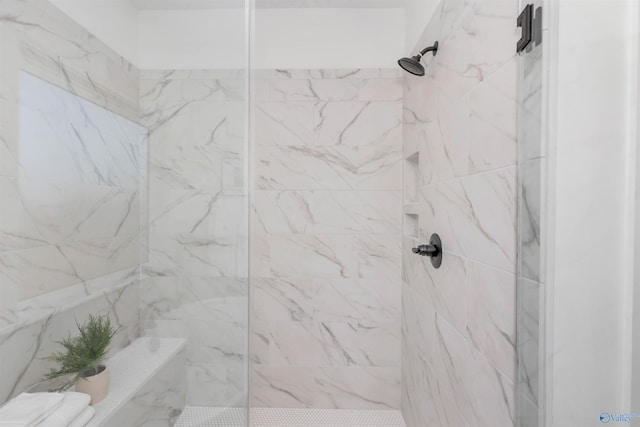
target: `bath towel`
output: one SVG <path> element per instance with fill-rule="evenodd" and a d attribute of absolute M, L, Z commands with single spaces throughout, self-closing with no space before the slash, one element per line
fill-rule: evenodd
<path fill-rule="evenodd" d="M 95 409 L 91 406 L 88 406 L 72 423 L 67 426 L 70 427 L 84 427 L 93 417 L 95 413 Z"/>
<path fill-rule="evenodd" d="M 23 393 L 6 403 L 0 410 L 0 427 L 32 427 L 36 425 L 62 405 L 64 397 L 62 393 Z"/>
<path fill-rule="evenodd" d="M 49 415 L 38 424 L 38 427 L 66 427 L 74 421 L 89 405 L 91 399 L 89 395 L 84 393 L 70 392 L 63 393 L 64 399 L 61 405 L 57 408 Z"/>

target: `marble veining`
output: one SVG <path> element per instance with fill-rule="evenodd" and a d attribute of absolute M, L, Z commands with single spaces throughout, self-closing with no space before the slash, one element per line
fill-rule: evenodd
<path fill-rule="evenodd" d="M 111 347 L 111 351 L 116 351 L 130 343 L 138 334 L 139 283 L 136 278 L 131 280 L 127 285 L 98 293 L 79 302 L 37 313 L 29 312 L 29 316 L 20 323 L 0 331 L 0 358 L 4 361 L 1 368 L 3 380 L 0 390 L 0 400 L 4 401 L 38 382 L 52 366 L 51 362 L 44 358 L 59 350 L 58 341 L 68 336 L 75 327 L 75 322 L 82 322 L 92 313 L 108 314 L 116 326 L 120 329 Z"/>
<path fill-rule="evenodd" d="M 138 123 L 138 70 L 46 0 L 3 0 L 0 16 L 2 63 L 0 74 L 0 242 L 0 356 L 2 363 L 1 402 L 31 387 L 53 366 L 44 358 L 60 348 L 57 342 L 66 337 L 91 314 L 108 314 L 119 329 L 111 347 L 114 352 L 128 345 L 139 333 L 139 268 L 146 210 L 146 129 Z"/>
<path fill-rule="evenodd" d="M 132 120 L 138 120 L 138 70 L 48 1 L 44 0 L 5 0 L 0 18 L 0 25 L 3 30 L 3 54 L 8 60 L 3 71 L 0 92 L 0 98 L 14 100 L 18 93 L 17 86 L 17 70 L 24 70 L 56 85 Z"/>
<path fill-rule="evenodd" d="M 438 40 L 440 44 L 438 55 L 424 60 L 426 71 L 424 78 L 403 74 L 403 161 L 405 169 L 404 214 L 413 221 L 413 227 L 405 227 L 402 248 L 401 329 L 402 367 L 401 409 L 409 426 L 515 425 L 516 373 L 516 286 L 516 272 L 518 181 L 516 98 L 517 64 L 514 48 L 517 36 L 513 23 L 517 14 L 518 2 L 514 0 L 487 1 L 473 0 L 466 1 L 442 0 L 416 45 L 417 49 Z M 433 269 L 429 260 L 411 255 L 411 248 L 428 240 L 435 231 L 443 240 L 444 258 L 440 270 Z"/>
<path fill-rule="evenodd" d="M 390 409 L 400 406 L 400 323 L 402 144 L 402 86 L 398 70 L 258 70 L 256 85 L 255 194 L 252 212 L 252 327 L 251 331 L 252 391 L 252 405 L 270 407 Z"/>
<path fill-rule="evenodd" d="M 142 265 L 141 330 L 144 335 L 158 337 L 182 337 L 187 339 L 186 358 L 187 403 L 198 406 L 242 406 L 246 401 L 246 378 L 244 366 L 246 362 L 247 304 L 247 221 L 244 182 L 245 156 L 243 70 L 145 70 L 141 72 L 140 91 L 141 120 L 149 129 L 149 151 L 148 259 Z"/>
<path fill-rule="evenodd" d="M 146 143 L 146 129 L 107 110 L 27 73 L 20 73 L 19 122 L 20 148 L 15 177 L 0 177 L 0 197 L 7 201 L 0 227 L 0 262 L 3 274 L 3 288 L 14 288 L 17 302 L 81 283 L 102 276 L 139 265 L 140 255 L 141 211 L 145 202 L 141 196 L 140 167 L 146 163 L 141 148 Z"/>

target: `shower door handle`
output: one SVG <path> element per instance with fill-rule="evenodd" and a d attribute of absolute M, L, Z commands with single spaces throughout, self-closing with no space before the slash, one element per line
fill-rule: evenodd
<path fill-rule="evenodd" d="M 533 38 L 533 5 L 529 3 L 524 9 L 517 19 L 517 27 L 522 27 L 522 34 L 520 38 L 517 43 L 517 53 L 522 53 L 531 42 Z"/>

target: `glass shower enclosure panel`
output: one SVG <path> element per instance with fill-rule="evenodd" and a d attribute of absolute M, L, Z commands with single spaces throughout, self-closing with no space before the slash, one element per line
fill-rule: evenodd
<path fill-rule="evenodd" d="M 187 339 L 187 408 L 182 416 L 185 420 L 193 412 L 195 421 L 203 416 L 201 407 L 210 408 L 206 419 L 246 416 L 247 393 L 248 244 L 247 216 L 248 194 L 247 190 L 246 69 L 240 64 L 233 68 L 182 69 L 174 67 L 140 71 L 141 116 L 149 131 L 149 261 L 142 269 L 141 297 L 142 333 L 154 336 L 180 336 Z M 245 24 L 244 9 L 228 10 L 197 10 L 174 12 L 193 14 L 189 19 L 196 24 L 205 16 L 215 20 L 222 13 L 230 24 L 242 29 Z"/>
<path fill-rule="evenodd" d="M 139 426 L 148 422 L 182 426 L 209 424 L 247 425 L 248 267 L 248 48 L 249 2 L 227 2 L 222 6 L 200 1 L 147 1 L 5 0 L 0 3 L 0 378 L 0 404 L 24 391 L 48 389 L 41 379 L 54 366 L 46 357 L 61 349 L 57 341 L 77 333 L 76 323 L 82 323 L 92 314 L 108 315 L 119 329 L 110 346 L 112 384 L 130 383 L 139 392 L 124 399 L 114 385 L 106 399 L 121 399 L 128 412 L 108 414 L 105 425 Z M 134 376 L 116 369 L 115 360 L 138 367 Z"/>

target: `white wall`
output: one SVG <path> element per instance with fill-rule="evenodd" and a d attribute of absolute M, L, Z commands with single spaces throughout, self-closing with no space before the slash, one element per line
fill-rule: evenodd
<path fill-rule="evenodd" d="M 246 68 L 245 13 L 243 9 L 212 9 L 210 10 L 139 10 L 139 61 L 138 66 L 142 69 L 207 69 Z"/>
<path fill-rule="evenodd" d="M 132 63 L 136 64 L 138 60 L 138 21 L 137 10 L 129 0 L 51 0 L 51 2 L 111 48 Z"/>
<path fill-rule="evenodd" d="M 637 1 L 582 0 L 578 1 L 549 2 L 557 6 L 557 128 L 551 135 L 556 194 L 551 206 L 555 232 L 552 243 L 556 252 L 550 261 L 553 298 L 552 374 L 551 381 L 553 426 L 600 425 L 598 418 L 601 411 L 616 413 L 639 409 L 630 407 L 631 333 L 631 298 L 633 286 L 633 199 L 636 137 L 638 9 Z"/>
<path fill-rule="evenodd" d="M 246 67 L 245 11 L 241 9 L 136 9 L 130 0 L 53 0 L 56 5 L 124 57 L 142 69 L 222 69 Z M 395 67 L 398 58 L 406 55 L 405 38 L 405 16 L 404 7 L 392 8 L 293 8 L 257 9 L 255 15 L 255 68 L 372 68 Z M 416 25 L 424 27 L 428 21 L 427 11 L 433 2 L 414 2 L 420 5 L 418 15 L 426 17 L 422 21 L 411 15 Z M 421 29 L 413 32 L 416 36 L 421 33 Z"/>
<path fill-rule="evenodd" d="M 257 9 L 255 15 L 255 68 L 346 68 L 393 67 L 398 57 L 404 56 L 404 9 Z M 141 68 L 244 68 L 246 56 L 244 10 L 217 9 L 213 10 L 140 10 L 140 38 L 139 47 Z"/>
<path fill-rule="evenodd" d="M 395 67 L 397 59 L 405 55 L 404 36 L 404 12 L 403 8 L 391 9 L 346 9 L 258 9 L 256 13 L 255 44 L 256 68 L 364 68 Z"/>
<path fill-rule="evenodd" d="M 413 50 L 418 40 L 424 31 L 431 18 L 438 8 L 441 0 L 406 0 L 405 5 L 405 49 L 407 53 Z"/>

